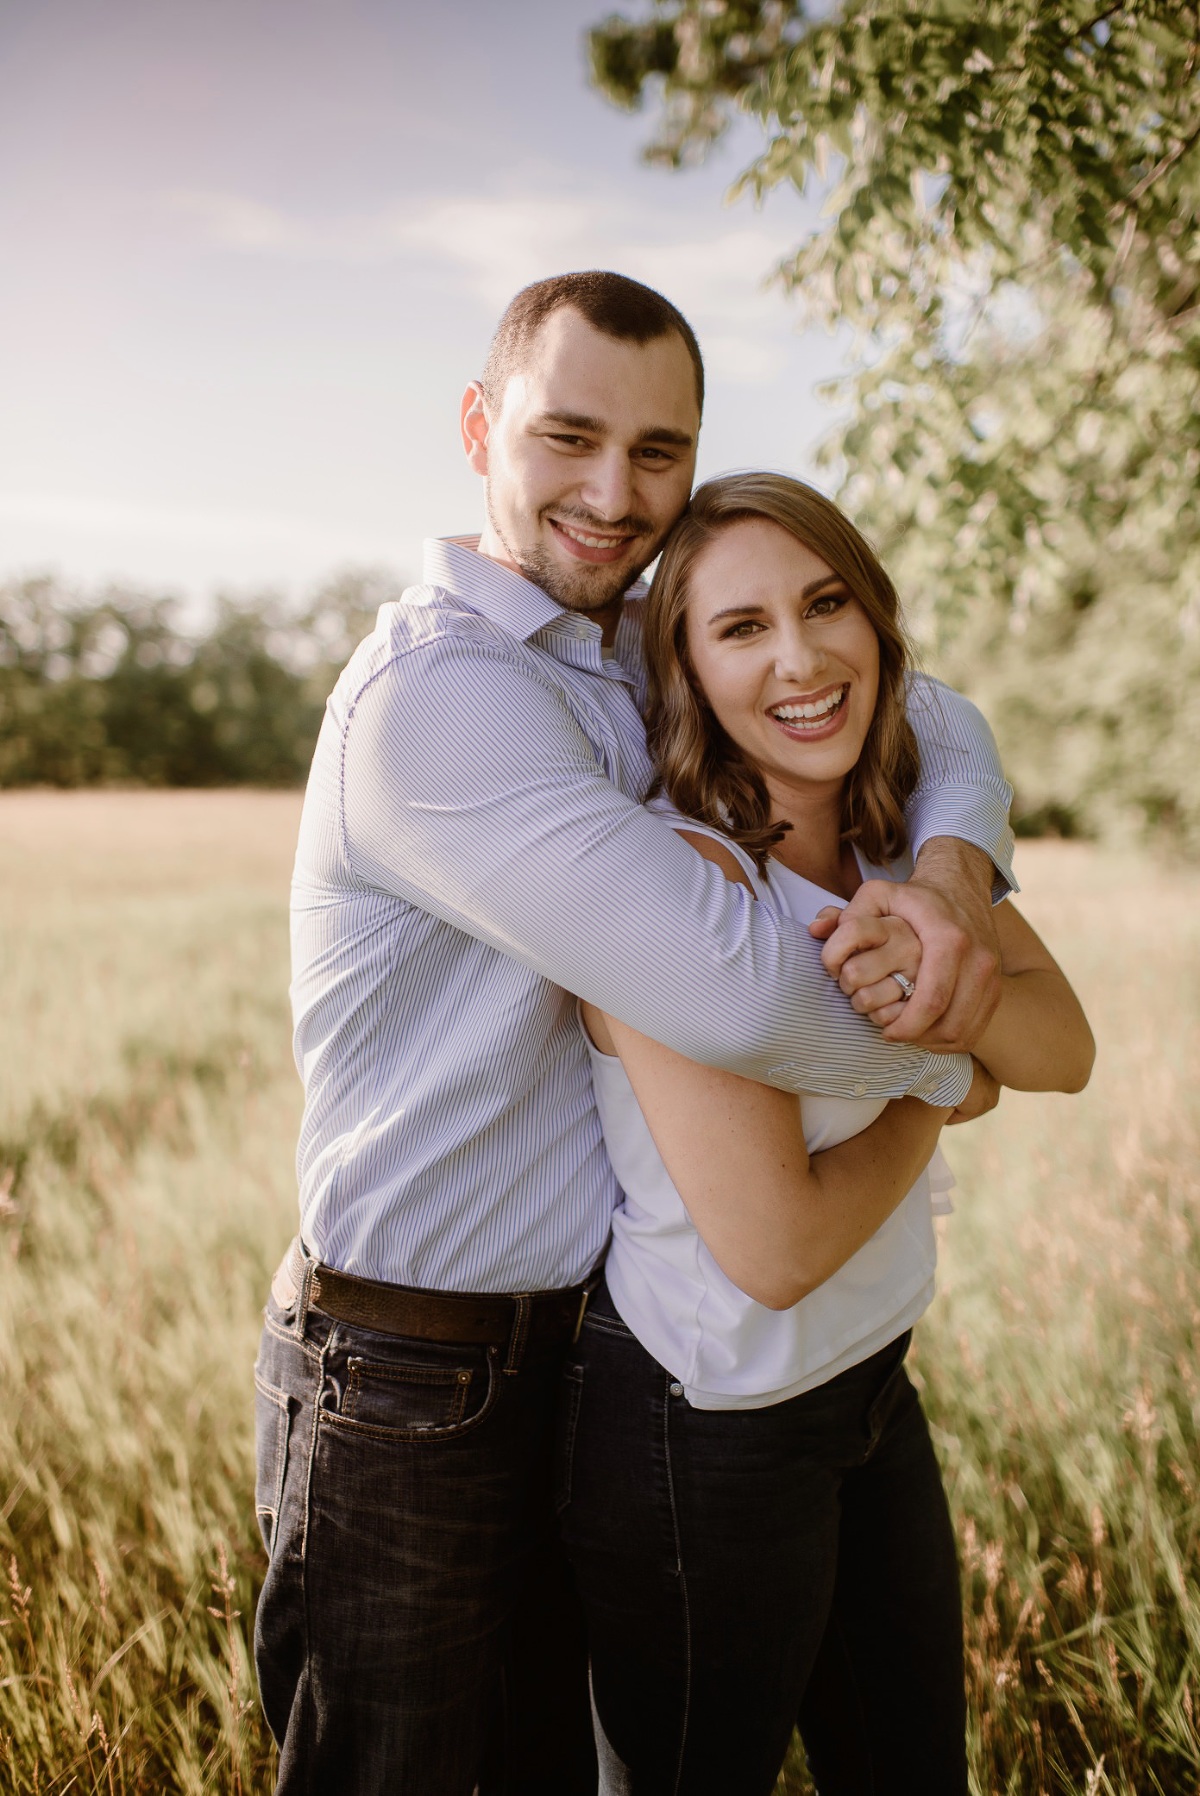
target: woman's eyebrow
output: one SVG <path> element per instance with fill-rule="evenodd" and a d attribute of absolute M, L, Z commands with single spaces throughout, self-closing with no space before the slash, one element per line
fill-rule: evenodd
<path fill-rule="evenodd" d="M 831 586 L 847 588 L 847 584 L 843 577 L 834 573 L 819 577 L 801 588 L 800 598 L 805 601 Z M 761 615 L 764 609 L 762 605 L 748 603 L 720 609 L 709 617 L 708 622 L 712 624 L 731 616 Z"/>
<path fill-rule="evenodd" d="M 764 609 L 761 605 L 753 604 L 744 604 L 724 608 L 712 614 L 707 621 L 711 624 L 727 617 L 734 616 L 761 615 Z"/>

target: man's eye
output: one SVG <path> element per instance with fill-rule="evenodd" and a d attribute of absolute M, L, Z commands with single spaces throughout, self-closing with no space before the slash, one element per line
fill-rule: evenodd
<path fill-rule="evenodd" d="M 585 446 L 585 439 L 579 436 L 557 433 L 552 433 L 550 440 L 571 448 L 577 448 Z"/>

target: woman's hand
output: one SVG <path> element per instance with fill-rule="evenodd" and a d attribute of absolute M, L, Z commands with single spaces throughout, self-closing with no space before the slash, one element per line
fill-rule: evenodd
<path fill-rule="evenodd" d="M 840 987 L 850 998 L 852 1007 L 882 1029 L 902 1015 L 907 1000 L 893 975 L 899 973 L 912 985 L 916 982 L 922 958 L 921 940 L 908 922 L 896 915 L 875 915 L 859 919 L 856 940 L 861 944 L 841 968 Z M 837 906 L 824 907 L 810 926 L 810 934 L 825 940 L 834 934 L 843 913 Z"/>
<path fill-rule="evenodd" d="M 995 1108 L 999 1100 L 1001 1088 L 999 1083 L 978 1060 L 972 1057 L 972 1084 L 959 1105 L 946 1119 L 948 1125 L 971 1121 Z"/>

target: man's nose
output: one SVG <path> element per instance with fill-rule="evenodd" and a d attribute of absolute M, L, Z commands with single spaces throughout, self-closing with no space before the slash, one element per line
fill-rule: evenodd
<path fill-rule="evenodd" d="M 587 477 L 580 489 L 580 501 L 598 517 L 607 522 L 616 522 L 628 516 L 633 509 L 633 476 L 627 456 L 622 452 L 614 451 L 597 457 L 588 471 Z"/>

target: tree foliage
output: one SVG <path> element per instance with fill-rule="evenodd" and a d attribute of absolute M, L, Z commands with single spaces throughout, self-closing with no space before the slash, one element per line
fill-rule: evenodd
<path fill-rule="evenodd" d="M 647 155 L 678 167 L 703 155 L 737 106 L 761 122 L 765 147 L 739 183 L 761 194 L 780 183 L 827 186 L 826 224 L 777 271 L 807 322 L 849 323 L 858 331 L 859 365 L 839 393 L 849 417 L 823 453 L 846 504 L 878 540 L 906 593 L 918 641 L 942 670 L 988 705 L 1015 776 L 1025 823 L 1097 832 L 1131 819 L 1200 845 L 1200 802 L 1186 762 L 1200 735 L 1200 513 L 1195 495 L 1200 459 L 1200 6 L 1169 1 L 934 0 L 920 9 L 891 0 L 862 0 L 819 15 L 792 0 L 655 0 L 648 18 L 609 18 L 590 38 L 595 81 L 626 107 L 656 91 L 660 118 Z"/>
<path fill-rule="evenodd" d="M 398 595 L 401 587 L 385 574 L 349 573 L 327 584 L 298 612 L 269 594 L 243 600 L 219 599 L 210 629 L 196 636 L 182 628 L 177 602 L 116 587 L 92 598 L 72 593 L 48 575 L 0 587 L 0 787 L 39 784 L 70 786 L 125 782 L 162 786 L 288 785 L 306 775 L 327 692 L 355 644 L 371 627 L 378 605 Z"/>

